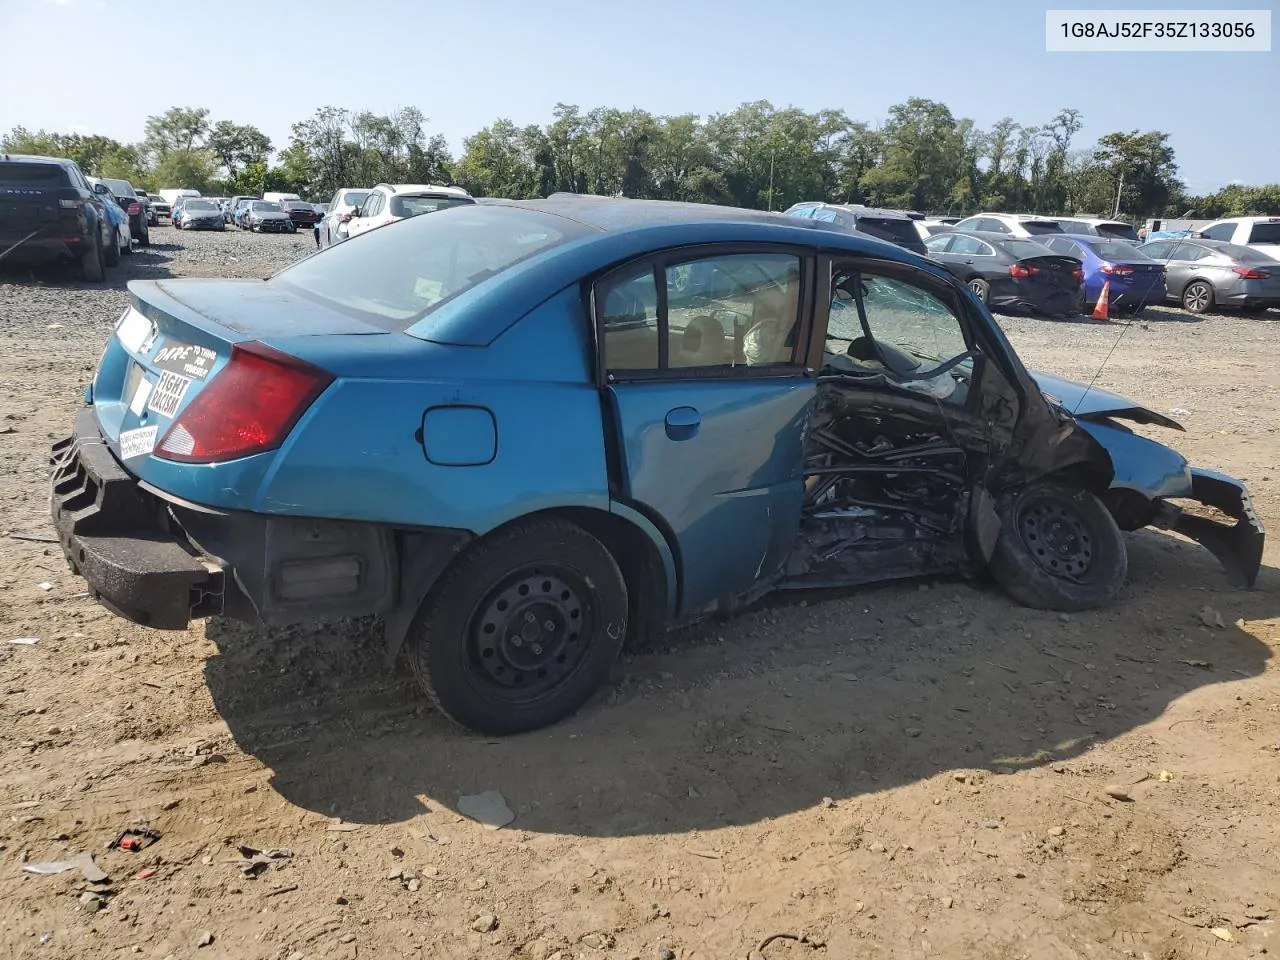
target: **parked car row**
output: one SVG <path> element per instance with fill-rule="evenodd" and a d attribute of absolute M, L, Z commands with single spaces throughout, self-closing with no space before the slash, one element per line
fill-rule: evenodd
<path fill-rule="evenodd" d="M 1060 318 L 1093 309 L 1105 295 L 1109 314 L 1134 315 L 1150 304 L 1175 303 L 1195 314 L 1226 306 L 1253 313 L 1280 306 L 1280 263 L 1268 254 L 1280 250 L 1280 218 L 1251 217 L 1220 221 L 1184 235 L 1164 236 L 1144 243 L 1131 225 L 1112 219 L 984 213 L 965 218 L 929 218 L 915 212 L 821 203 L 798 203 L 784 212 L 790 216 L 828 222 L 837 227 L 882 239 L 937 260 L 990 307 Z"/>

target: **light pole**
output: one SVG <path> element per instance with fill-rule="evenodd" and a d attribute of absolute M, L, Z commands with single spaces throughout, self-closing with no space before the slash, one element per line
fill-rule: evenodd
<path fill-rule="evenodd" d="M 768 190 L 768 211 L 772 213 L 773 201 L 774 162 L 776 154 L 776 148 L 771 150 L 770 161 L 769 183 Z"/>

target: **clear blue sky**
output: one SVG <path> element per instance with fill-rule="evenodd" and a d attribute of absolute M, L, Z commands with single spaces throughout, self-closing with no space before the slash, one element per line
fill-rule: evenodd
<path fill-rule="evenodd" d="M 402 0 L 0 0 L 0 131 L 15 126 L 101 133 L 129 143 L 142 137 L 145 117 L 176 105 L 209 107 L 213 118 L 256 124 L 283 147 L 292 122 L 327 104 L 381 112 L 416 104 L 458 152 L 463 138 L 501 115 L 521 124 L 549 122 L 555 102 L 643 108 L 658 114 L 723 112 L 757 98 L 808 109 L 843 108 L 852 118 L 880 124 L 889 106 L 915 95 L 939 100 L 985 129 L 1006 114 L 1025 125 L 1043 122 L 1066 105 L 1081 109 L 1085 125 L 1075 144 L 1084 147 L 1111 130 L 1158 129 L 1170 133 L 1183 178 L 1194 193 L 1235 182 L 1280 182 L 1280 53 L 1045 53 L 1044 9 L 1086 6 L 1088 1 L 974 0 L 859 0 L 835 4 L 810 0 L 645 0 L 636 4 L 604 0 L 472 0 L 448 3 Z M 1150 3 L 1116 0 L 1114 8 L 1273 8 L 1275 3 Z M 74 60 L 96 36 L 99 56 Z"/>

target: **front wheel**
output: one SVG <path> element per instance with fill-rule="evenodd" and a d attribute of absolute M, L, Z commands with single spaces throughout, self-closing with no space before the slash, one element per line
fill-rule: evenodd
<path fill-rule="evenodd" d="M 119 265 L 121 260 L 121 227 L 115 227 L 112 232 L 111 241 L 103 250 L 104 264 L 108 267 L 115 267 Z"/>
<path fill-rule="evenodd" d="M 1213 307 L 1215 298 L 1213 289 L 1206 281 L 1194 281 L 1185 288 L 1182 298 L 1183 307 L 1189 312 L 1196 314 L 1203 314 L 1209 312 Z"/>
<path fill-rule="evenodd" d="M 1127 554 L 1124 539 L 1112 515 L 1095 495 L 1085 490 L 1043 480 L 1020 489 L 1002 499 L 997 509 L 1003 524 L 989 565 L 995 580 L 1016 600 L 1027 607 L 1065 611 L 1077 611 L 1102 607 L 1116 598 L 1127 575 Z"/>
<path fill-rule="evenodd" d="M 421 687 L 442 712 L 460 725 L 487 735 L 508 735 L 541 728 L 569 716 L 586 702 L 605 677 L 621 649 L 626 632 L 628 601 L 626 586 L 615 559 L 599 540 L 574 524 L 554 518 L 522 521 L 468 549 L 425 598 L 410 630 L 407 647 L 408 660 Z"/>

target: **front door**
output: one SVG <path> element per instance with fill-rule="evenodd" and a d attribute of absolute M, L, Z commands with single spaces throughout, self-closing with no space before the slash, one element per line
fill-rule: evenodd
<path fill-rule="evenodd" d="M 690 615 L 733 604 L 775 581 L 796 537 L 803 498 L 803 441 L 817 386 L 805 364 L 809 326 L 805 291 L 812 288 L 812 260 L 778 248 L 737 247 L 656 258 L 622 267 L 596 284 L 595 305 L 603 357 L 606 396 L 613 420 L 614 496 L 649 515 L 675 543 L 680 581 L 679 614 Z"/>
<path fill-rule="evenodd" d="M 786 570 L 788 586 L 836 586 L 941 572 L 983 560 L 992 543 L 990 524 L 974 526 L 990 503 L 982 494 L 1008 458 L 1020 404 L 1000 366 L 998 345 L 985 343 L 979 315 L 955 287 L 909 265 L 853 259 L 830 264 L 831 297 L 829 314 L 817 320 L 825 339 L 820 396 L 806 448 L 806 494 L 802 509 L 801 536 Z"/>

